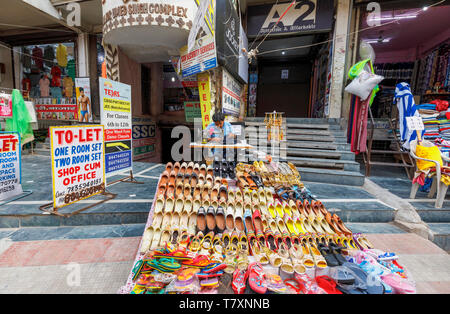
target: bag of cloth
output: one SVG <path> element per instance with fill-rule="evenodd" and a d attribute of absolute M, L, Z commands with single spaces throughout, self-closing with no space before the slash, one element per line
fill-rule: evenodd
<path fill-rule="evenodd" d="M 441 167 L 443 166 L 443 162 L 440 151 L 438 147 L 432 144 L 423 143 L 423 145 L 417 145 L 415 155 L 421 158 L 438 161 Z M 419 170 L 425 170 L 432 167 L 435 167 L 435 163 L 429 161 L 421 160 L 417 160 L 417 166 Z"/>
<path fill-rule="evenodd" d="M 345 89 L 345 91 L 358 96 L 363 100 L 366 100 L 371 94 L 374 89 L 384 78 L 384 77 L 363 70 L 360 73 Z"/>

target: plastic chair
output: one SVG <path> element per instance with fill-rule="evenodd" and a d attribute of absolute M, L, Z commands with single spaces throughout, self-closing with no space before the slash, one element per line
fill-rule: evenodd
<path fill-rule="evenodd" d="M 410 142 L 410 154 L 415 161 L 419 160 L 429 161 L 434 163 L 436 168 L 436 173 L 433 178 L 432 186 L 428 195 L 428 198 L 433 198 L 435 193 L 437 192 L 435 206 L 435 208 L 442 208 L 443 203 L 445 198 L 448 186 L 445 183 L 441 182 L 441 167 L 438 161 L 432 160 L 427 159 L 416 156 L 415 151 L 416 153 L 417 140 L 415 140 Z M 415 199 L 416 193 L 420 186 L 418 183 L 413 183 L 411 188 L 410 197 L 411 199 Z M 431 147 L 436 145 L 431 142 L 426 140 L 422 140 L 421 146 Z M 445 156 L 441 153 L 441 156 L 445 165 L 447 165 L 450 159 Z M 417 163 L 415 162 L 415 167 L 416 171 L 418 170 Z"/>

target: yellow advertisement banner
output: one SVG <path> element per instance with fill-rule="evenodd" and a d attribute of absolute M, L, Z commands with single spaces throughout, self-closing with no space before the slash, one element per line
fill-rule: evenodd
<path fill-rule="evenodd" d="M 198 78 L 199 94 L 201 108 L 202 122 L 203 130 L 211 123 L 211 119 L 210 115 L 211 109 L 210 82 L 210 78 L 209 73 L 205 72 L 205 73 L 198 74 Z"/>
<path fill-rule="evenodd" d="M 125 101 L 114 99 L 108 98 L 104 98 L 103 103 L 104 109 L 106 110 L 124 112 L 130 112 L 131 108 L 131 104 L 129 101 Z"/>

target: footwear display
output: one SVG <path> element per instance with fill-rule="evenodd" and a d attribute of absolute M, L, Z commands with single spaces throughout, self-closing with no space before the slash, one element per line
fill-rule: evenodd
<path fill-rule="evenodd" d="M 143 234 L 138 253 L 140 259 L 135 264 L 130 293 L 152 293 L 156 291 L 168 293 L 180 293 L 187 291 L 198 293 L 215 293 L 225 277 L 236 295 L 245 293 L 247 286 L 255 293 L 263 294 L 269 291 L 277 293 L 351 293 L 414 293 L 414 286 L 407 276 L 396 254 L 377 250 L 364 234 L 352 232 L 336 213 L 330 213 L 321 201 L 312 196 L 300 180 L 300 175 L 294 165 L 289 163 L 256 161 L 250 164 L 217 161 L 209 165 L 190 162 L 167 164 L 158 182 L 152 216 Z M 373 287 L 345 286 L 366 280 L 369 275 L 376 275 L 383 284 Z M 173 284 L 161 283 L 155 273 L 166 275 L 173 274 Z M 317 275 L 319 269 L 327 272 Z"/>

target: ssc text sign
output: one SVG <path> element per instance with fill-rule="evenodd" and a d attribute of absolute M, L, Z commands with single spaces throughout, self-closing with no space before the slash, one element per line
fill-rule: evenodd
<path fill-rule="evenodd" d="M 53 202 L 54 208 L 60 208 L 101 193 L 105 191 L 105 173 L 104 134 L 104 129 L 102 125 L 85 126 L 51 127 L 52 176 L 53 180 Z"/>

